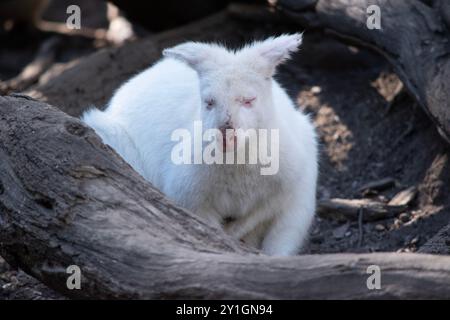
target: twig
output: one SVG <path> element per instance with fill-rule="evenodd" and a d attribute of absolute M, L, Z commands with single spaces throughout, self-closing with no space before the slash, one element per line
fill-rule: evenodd
<path fill-rule="evenodd" d="M 401 142 L 409 135 L 415 130 L 414 123 L 415 117 L 414 112 L 413 112 L 410 120 L 407 125 L 407 127 L 402 133 L 392 144 L 390 148 L 390 150 L 392 150 L 396 149 Z"/>
<path fill-rule="evenodd" d="M 358 191 L 360 193 L 365 193 L 369 191 L 381 191 L 395 186 L 396 182 L 396 180 L 395 179 L 391 177 L 387 177 L 382 179 L 370 182 L 360 187 Z"/>
<path fill-rule="evenodd" d="M 333 198 L 335 199 L 322 200 L 318 202 L 317 213 L 321 218 L 330 219 L 341 221 L 353 220 L 354 221 L 358 219 L 360 209 L 364 209 L 365 212 L 364 217 L 364 221 L 375 221 L 392 217 L 404 211 L 408 207 L 405 205 L 390 205 L 379 201 L 367 199 L 341 199 Z"/>
<path fill-rule="evenodd" d="M 359 233 L 358 240 L 358 247 L 359 249 L 362 245 L 363 239 L 363 214 L 364 210 L 362 207 L 359 209 L 358 222 Z"/>
<path fill-rule="evenodd" d="M 58 34 L 74 36 L 80 36 L 92 39 L 102 40 L 106 41 L 107 30 L 103 29 L 96 29 L 84 27 L 80 29 L 71 29 L 67 28 L 66 24 L 62 23 L 46 21 L 42 21 L 37 22 L 36 27 L 40 30 L 46 32 L 53 32 Z"/>
<path fill-rule="evenodd" d="M 388 204 L 391 205 L 409 205 L 415 198 L 418 192 L 418 191 L 417 187 L 413 186 L 411 187 L 401 191 L 394 196 L 389 202 Z"/>

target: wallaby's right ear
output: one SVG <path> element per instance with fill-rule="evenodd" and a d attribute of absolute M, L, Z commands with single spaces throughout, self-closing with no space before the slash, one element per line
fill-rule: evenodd
<path fill-rule="evenodd" d="M 271 76 L 274 74 L 276 66 L 288 59 L 293 52 L 297 51 L 302 42 L 302 34 L 298 33 L 293 34 L 286 34 L 276 37 L 271 37 L 263 41 L 254 43 L 242 51 L 249 64 L 255 66 L 257 70 L 263 73 L 267 76 Z"/>
<path fill-rule="evenodd" d="M 163 56 L 173 58 L 184 62 L 190 66 L 199 73 L 204 72 L 211 68 L 213 68 L 216 63 L 219 54 L 223 54 L 225 50 L 217 46 L 203 43 L 193 42 L 187 42 L 176 46 L 163 50 Z"/>

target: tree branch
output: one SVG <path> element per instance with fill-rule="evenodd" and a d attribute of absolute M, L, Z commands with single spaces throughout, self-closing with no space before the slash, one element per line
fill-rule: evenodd
<path fill-rule="evenodd" d="M 397 74 L 411 94 L 434 122 L 443 137 L 450 143 L 450 111 L 449 107 L 450 93 L 450 30 L 446 23 L 450 14 L 450 5 L 441 3 L 437 9 L 415 0 L 278 0 L 277 4 L 279 9 L 289 20 L 307 28 L 320 28 L 328 30 L 342 38 L 364 45 L 382 54 L 393 66 Z M 367 15 L 366 10 L 371 5 L 378 5 L 381 11 L 381 30 L 371 30 L 366 27 Z"/>
<path fill-rule="evenodd" d="M 222 231 L 211 228 L 193 214 L 173 204 L 135 172 L 110 148 L 104 145 L 92 129 L 85 127 L 81 122 L 50 106 L 25 97 L 0 97 L 0 252 L 7 261 L 20 267 L 52 288 L 70 297 L 83 298 L 206 298 L 210 299 L 263 298 L 295 299 L 308 298 L 443 298 L 450 298 L 450 257 L 429 255 L 384 253 L 366 254 L 308 255 L 288 258 L 276 258 L 256 254 L 227 237 Z M 66 267 L 77 264 L 82 270 L 82 290 L 68 290 L 66 286 Z M 370 291 L 366 285 L 368 265 L 379 265 L 382 273 L 382 289 Z"/>

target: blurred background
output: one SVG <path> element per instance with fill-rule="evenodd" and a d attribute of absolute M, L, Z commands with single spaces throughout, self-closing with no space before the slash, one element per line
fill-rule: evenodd
<path fill-rule="evenodd" d="M 450 195 L 448 185 L 450 179 L 448 144 L 441 138 L 432 122 L 407 91 L 387 60 L 376 52 L 348 41 L 323 28 L 315 28 L 315 20 L 308 20 L 310 8 L 316 1 L 301 1 L 302 8 L 295 0 L 281 1 L 285 12 L 293 14 L 281 15 L 277 1 L 196 0 L 186 1 L 166 0 L 162 1 L 40 0 L 0 0 L 0 95 L 22 92 L 50 103 L 77 117 L 90 103 L 101 107 L 122 82 L 155 61 L 163 48 L 186 40 L 218 41 L 231 47 L 241 46 L 247 41 L 287 32 L 306 31 L 303 47 L 291 61 L 280 67 L 276 77 L 302 109 L 313 117 L 321 142 L 321 168 L 318 199 L 324 202 L 334 198 L 369 201 L 384 205 L 400 202 L 402 210 L 387 213 L 369 221 L 342 217 L 338 212 L 320 212 L 317 216 L 306 253 L 398 251 L 403 252 L 417 251 L 450 220 Z M 62 297 L 18 270 L 14 270 L 0 257 L 0 299 L 45 299 Z M 81 29 L 69 29 L 65 23 L 70 15 L 66 8 L 76 4 L 81 10 Z M 305 10 L 306 14 L 298 17 L 302 23 L 296 23 L 295 10 Z"/>

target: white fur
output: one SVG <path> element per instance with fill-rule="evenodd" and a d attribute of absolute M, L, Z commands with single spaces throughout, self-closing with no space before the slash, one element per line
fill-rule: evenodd
<path fill-rule="evenodd" d="M 254 43 L 234 53 L 217 45 L 189 42 L 164 51 L 165 58 L 126 82 L 114 95 L 105 111 L 91 109 L 82 116 L 83 121 L 93 127 L 106 143 L 112 147 L 144 177 L 177 203 L 203 216 L 212 223 L 222 226 L 224 218 L 231 217 L 236 219 L 224 227 L 231 235 L 250 244 L 261 248 L 264 253 L 275 255 L 291 255 L 298 251 L 307 235 L 315 210 L 315 197 L 318 166 L 317 161 L 317 147 L 315 131 L 308 117 L 298 110 L 286 93 L 272 77 L 277 65 L 289 57 L 290 53 L 296 51 L 301 42 L 301 35 L 296 34 L 277 37 Z M 262 176 L 257 165 L 174 165 L 171 160 L 171 151 L 176 142 L 171 141 L 171 133 L 178 128 L 192 129 L 194 120 L 202 120 L 205 128 L 218 128 L 229 119 L 235 128 L 280 129 L 280 160 L 278 174 Z M 244 107 L 238 103 L 243 98 L 255 98 L 252 108 Z M 210 110 L 206 108 L 206 101 L 215 100 L 214 107 Z"/>

